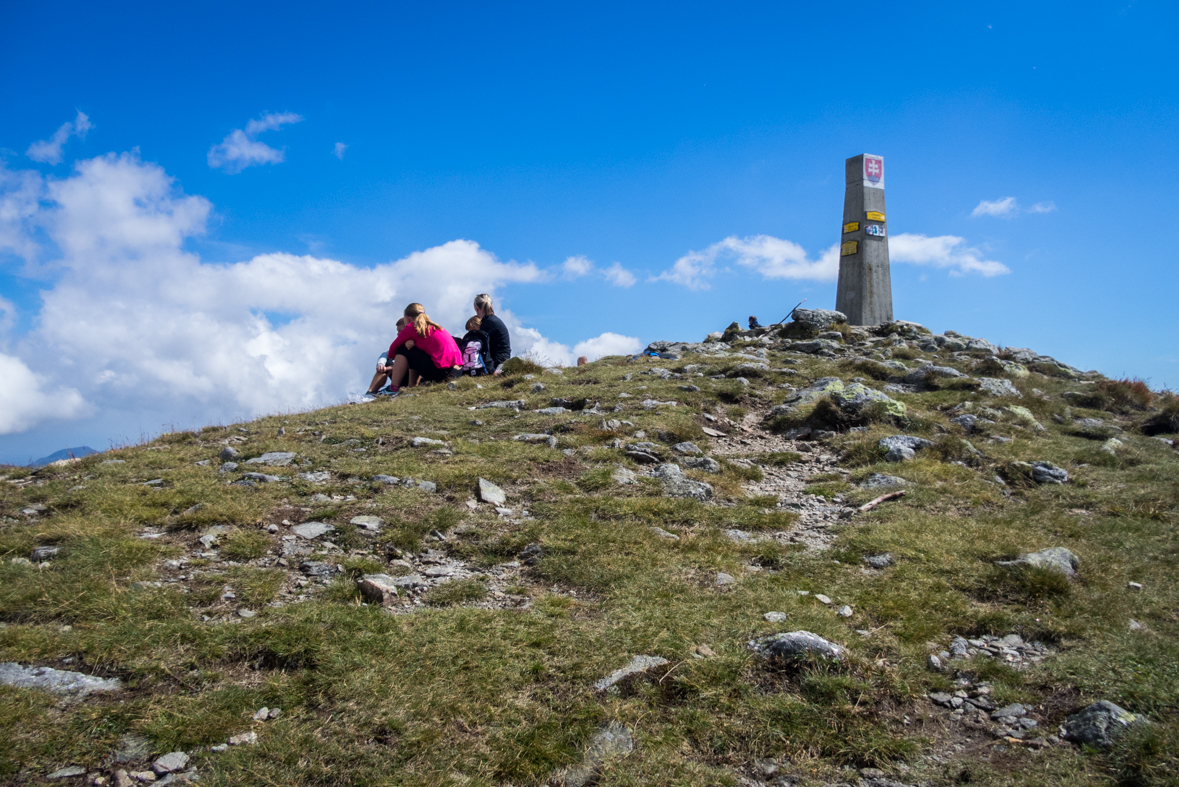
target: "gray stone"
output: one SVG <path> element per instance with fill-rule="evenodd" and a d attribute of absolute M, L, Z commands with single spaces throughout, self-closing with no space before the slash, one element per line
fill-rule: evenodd
<path fill-rule="evenodd" d="M 543 443 L 547 445 L 551 448 L 557 448 L 557 437 L 551 435 L 535 433 L 518 434 L 512 438 L 515 441 L 531 443 Z"/>
<path fill-rule="evenodd" d="M 158 776 L 183 770 L 188 763 L 189 757 L 184 751 L 174 751 L 157 758 L 152 765 L 152 769 Z"/>
<path fill-rule="evenodd" d="M 1062 484 L 1067 482 L 1069 478 L 1068 472 L 1064 469 L 1042 461 L 1036 461 L 1031 463 L 1033 481 L 1039 484 Z"/>
<path fill-rule="evenodd" d="M 378 474 L 371 477 L 371 482 L 389 485 L 395 485 L 400 483 L 400 479 L 396 477 L 384 474 Z"/>
<path fill-rule="evenodd" d="M 948 420 L 953 423 L 959 426 L 969 433 L 973 433 L 978 430 L 981 425 L 988 424 L 992 424 L 995 422 L 967 413 L 963 413 Z"/>
<path fill-rule="evenodd" d="M 737 582 L 736 578 L 731 575 L 724 572 L 718 572 L 715 579 L 715 584 L 722 587 L 727 586 L 735 585 Z"/>
<path fill-rule="evenodd" d="M 649 531 L 661 538 L 677 541 L 679 540 L 679 536 L 669 532 L 657 526 L 652 526 Z"/>
<path fill-rule="evenodd" d="M 913 449 L 903 446 L 895 446 L 888 450 L 885 456 L 885 460 L 891 463 L 898 463 L 912 460 L 917 456 Z"/>
<path fill-rule="evenodd" d="M 80 766 L 68 766 L 51 773 L 44 777 L 48 780 L 58 780 L 83 776 L 87 773 L 86 769 Z"/>
<path fill-rule="evenodd" d="M 521 409 L 525 407 L 525 400 L 511 400 L 509 401 L 497 401 L 476 405 L 473 409 Z"/>
<path fill-rule="evenodd" d="M 837 610 L 837 614 L 842 617 L 847 618 L 852 617 L 854 613 L 852 607 L 849 605 L 843 605 Z"/>
<path fill-rule="evenodd" d="M 823 594 L 815 594 L 814 597 L 816 600 L 825 605 L 829 605 L 833 602 L 829 597 Z"/>
<path fill-rule="evenodd" d="M 128 733 L 120 736 L 116 749 L 103 762 L 103 767 L 110 767 L 111 765 L 139 760 L 151 755 L 153 746 L 151 740 L 141 735 L 134 733 Z"/>
<path fill-rule="evenodd" d="M 323 484 L 329 481 L 331 477 L 330 471 L 317 471 L 313 472 L 298 473 L 296 478 L 315 484 Z"/>
<path fill-rule="evenodd" d="M 978 378 L 980 390 L 991 395 L 998 397 L 1022 397 L 1022 395 L 1009 379 L 1001 378 L 985 378 Z"/>
<path fill-rule="evenodd" d="M 445 442 L 437 439 L 422 437 L 421 436 L 412 438 L 412 447 L 416 448 L 437 446 L 442 447 L 446 446 Z"/>
<path fill-rule="evenodd" d="M 721 473 L 721 466 L 718 461 L 709 457 L 689 457 L 682 460 L 682 463 L 685 468 L 716 474 Z"/>
<path fill-rule="evenodd" d="M 233 447 L 225 447 L 219 454 L 219 458 L 224 461 L 231 461 L 239 457 L 240 453 Z M 120 460 L 110 460 L 113 461 L 122 461 Z"/>
<path fill-rule="evenodd" d="M 766 659 L 787 661 L 811 657 L 816 657 L 838 661 L 845 657 L 846 653 L 844 648 L 808 631 L 796 631 L 771 635 L 753 640 L 748 643 L 749 648 Z"/>
<path fill-rule="evenodd" d="M 709 484 L 689 479 L 683 475 L 682 469 L 676 464 L 662 464 L 655 470 L 654 475 L 661 480 L 665 492 L 668 496 L 693 498 L 702 501 L 710 499 L 713 495 L 713 487 Z"/>
<path fill-rule="evenodd" d="M 398 586 L 395 579 L 385 574 L 369 574 L 363 576 L 358 582 L 358 588 L 362 596 L 368 601 L 382 605 L 390 605 L 398 599 Z"/>
<path fill-rule="evenodd" d="M 878 473 L 873 473 L 862 481 L 858 486 L 863 489 L 878 489 L 908 486 L 909 482 L 902 478 L 890 475 Z"/>
<path fill-rule="evenodd" d="M 610 763 L 630 753 L 634 747 L 633 733 L 619 723 L 612 721 L 592 738 L 580 763 L 568 769 L 564 775 L 564 787 L 587 787 L 595 781 L 601 769 Z"/>
<path fill-rule="evenodd" d="M 979 351 L 988 353 L 992 355 L 999 355 L 1000 348 L 984 339 L 974 338 L 967 341 L 966 348 L 969 351 Z"/>
<path fill-rule="evenodd" d="M 396 587 L 412 589 L 428 587 L 428 583 L 420 574 L 411 574 L 395 578 L 390 583 Z"/>
<path fill-rule="evenodd" d="M 1002 566 L 1017 567 L 1026 566 L 1037 567 L 1057 572 L 1071 578 L 1075 575 L 1080 563 L 1079 557 L 1064 547 L 1053 547 L 1036 552 L 1022 555 L 1016 561 L 999 561 L 998 565 Z"/>
<path fill-rule="evenodd" d="M 791 315 L 792 321 L 812 330 L 822 330 L 840 323 L 845 323 L 849 320 L 846 315 L 839 311 L 819 309 L 806 309 L 796 308 Z"/>
<path fill-rule="evenodd" d="M 668 660 L 662 657 L 645 655 L 636 655 L 624 666 L 594 683 L 594 688 L 598 691 L 605 691 L 621 683 L 629 682 L 649 671 L 668 664 Z"/>
<path fill-rule="evenodd" d="M 116 691 L 122 689 L 122 682 L 115 678 L 105 679 L 70 671 L 59 670 L 47 667 L 26 667 L 14 662 L 0 663 L 0 683 L 19 688 L 37 689 L 78 699 L 94 692 Z"/>
<path fill-rule="evenodd" d="M 530 389 L 534 393 L 538 393 L 544 391 L 546 387 L 544 383 L 537 382 L 532 385 Z"/>
<path fill-rule="evenodd" d="M 57 546 L 52 546 L 47 545 L 35 547 L 32 551 L 30 556 L 33 562 L 42 562 L 50 560 L 60 554 L 61 548 Z"/>
<path fill-rule="evenodd" d="M 895 559 L 891 553 L 876 554 L 878 555 L 865 556 L 862 561 L 872 568 L 881 569 L 887 568 L 895 564 Z"/>
<path fill-rule="evenodd" d="M 506 494 L 504 490 L 495 484 L 482 478 L 478 478 L 478 494 L 481 501 L 487 503 L 498 506 L 503 506 L 506 502 Z"/>
<path fill-rule="evenodd" d="M 235 471 L 239 467 L 238 463 L 234 462 L 226 462 L 219 467 L 218 471 L 221 473 L 229 473 Z"/>
<path fill-rule="evenodd" d="M 840 390 L 831 392 L 830 397 L 844 412 L 857 415 L 871 405 L 879 403 L 888 414 L 899 417 L 903 417 L 907 409 L 904 404 L 892 399 L 882 392 L 859 383 L 853 383 Z"/>
<path fill-rule="evenodd" d="M 255 472 L 247 472 L 243 474 L 243 479 L 260 483 L 275 483 L 283 480 L 282 477 Z"/>
<path fill-rule="evenodd" d="M 253 731 L 249 731 L 230 737 L 228 740 L 229 745 L 233 746 L 246 745 L 253 745 L 257 744 L 257 733 Z"/>
<path fill-rule="evenodd" d="M 783 403 L 770 408 L 767 415 L 769 418 L 792 412 L 801 406 L 813 403 L 823 396 L 844 389 L 843 381 L 836 377 L 825 377 L 817 380 L 807 387 L 788 394 Z"/>
<path fill-rule="evenodd" d="M 312 540 L 327 533 L 335 531 L 335 526 L 321 522 L 306 522 L 292 527 L 291 531 L 295 534 L 307 540 Z"/>
<path fill-rule="evenodd" d="M 944 379 L 964 378 L 968 376 L 952 367 L 925 365 L 907 373 L 903 379 L 904 383 L 910 385 L 927 385 L 931 380 Z"/>
<path fill-rule="evenodd" d="M 384 523 L 382 518 L 370 515 L 361 515 L 355 517 L 350 520 L 350 524 L 355 525 L 369 531 L 379 531 L 382 527 Z"/>
<path fill-rule="evenodd" d="M 788 618 L 786 614 L 778 611 L 772 611 L 763 614 L 763 618 L 768 622 L 773 623 L 782 623 L 786 622 Z"/>
<path fill-rule="evenodd" d="M 246 461 L 247 464 L 257 464 L 269 466 L 285 466 L 295 459 L 296 455 L 294 452 L 268 452 Z"/>
<path fill-rule="evenodd" d="M 930 654 L 927 658 L 927 668 L 932 671 L 939 672 L 943 671 L 944 668 L 941 659 L 935 654 Z"/>
<path fill-rule="evenodd" d="M 678 403 L 674 401 L 666 401 L 666 402 L 653 399 L 642 400 L 641 405 L 644 409 L 651 410 L 655 409 L 661 406 L 677 406 Z"/>
<path fill-rule="evenodd" d="M 310 577 L 326 578 L 333 576 L 337 573 L 335 565 L 327 562 L 317 561 L 303 561 L 300 565 L 300 570 L 306 575 Z"/>
<path fill-rule="evenodd" d="M 561 406 L 546 407 L 532 411 L 537 414 L 546 415 L 560 415 L 570 411 L 566 408 Z"/>
<path fill-rule="evenodd" d="M 991 713 L 991 720 L 1008 719 L 1016 719 L 1025 716 L 1028 712 L 1029 708 L 1021 703 L 1014 703 L 996 710 Z"/>
<path fill-rule="evenodd" d="M 703 451 L 693 443 L 685 441 L 672 446 L 672 450 L 682 455 L 691 456 L 698 455 L 702 455 Z"/>
<path fill-rule="evenodd" d="M 621 485 L 633 484 L 637 483 L 637 475 L 632 471 L 622 467 L 618 467 L 613 470 L 611 477 L 613 481 Z"/>
<path fill-rule="evenodd" d="M 916 451 L 932 446 L 932 442 L 923 438 L 907 435 L 893 435 L 880 439 L 878 444 L 882 447 L 889 450 L 900 447 Z"/>

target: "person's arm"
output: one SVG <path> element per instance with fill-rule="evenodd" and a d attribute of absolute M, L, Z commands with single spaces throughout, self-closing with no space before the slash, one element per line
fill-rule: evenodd
<path fill-rule="evenodd" d="M 386 354 L 386 363 L 390 365 L 396 353 L 396 351 L 402 344 L 406 344 L 411 335 L 416 335 L 412 325 L 407 325 L 399 332 L 397 336 L 391 344 Z M 412 345 L 407 346 L 412 347 Z"/>

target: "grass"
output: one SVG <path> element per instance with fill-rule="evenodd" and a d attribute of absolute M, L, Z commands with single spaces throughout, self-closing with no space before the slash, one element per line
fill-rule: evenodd
<path fill-rule="evenodd" d="M 50 469 L 3 469 L 0 485 L 0 659 L 121 677 L 129 690 L 68 705 L 36 692 L 0 687 L 0 782 L 31 783 L 66 763 L 97 769 L 125 732 L 147 735 L 154 752 L 189 749 L 204 784 L 551 785 L 607 720 L 635 729 L 637 750 L 602 773 L 600 784 L 732 784 L 757 758 L 776 758 L 787 772 L 813 784 L 847 782 L 850 767 L 880 767 L 904 783 L 1174 784 L 1179 707 L 1178 587 L 1179 453 L 1132 430 L 1173 403 L 1167 396 L 1136 410 L 1133 386 L 1091 386 L 1105 398 L 1078 403 L 1074 380 L 1032 373 L 1021 401 L 1047 430 L 1003 416 L 983 435 L 961 436 L 946 411 L 964 402 L 996 406 L 973 391 L 946 388 L 901 396 L 910 412 L 906 424 L 868 418 L 865 429 L 793 451 L 760 441 L 733 457 L 703 433 L 703 412 L 725 395 L 730 419 L 767 410 L 775 393 L 764 380 L 739 391 L 732 382 L 695 378 L 702 391 L 685 395 L 678 380 L 637 374 L 647 367 L 681 368 L 667 361 L 610 359 L 555 375 L 522 363 L 480 390 L 470 377 L 400 398 L 181 433 Z M 922 695 L 952 687 L 953 676 L 927 671 L 924 657 L 954 637 L 1014 633 L 1052 644 L 1055 656 L 1025 670 L 976 661 L 971 669 L 993 682 L 998 699 L 1042 705 L 1046 729 L 1089 701 L 1106 698 L 1153 719 L 1152 727 L 1109 751 L 997 749 L 989 738 L 962 751 Z M 879 471 L 912 481 L 905 497 L 838 524 L 832 550 L 818 553 L 779 539 L 737 544 L 723 534 L 732 528 L 761 536 L 790 531 L 800 519 L 773 495 L 752 497 L 744 486 L 768 475 L 806 471 L 812 452 L 837 455 L 843 472 L 799 478 L 799 489 L 855 505 L 881 494 L 848 484 Z M 617 465 L 643 471 L 607 441 L 641 431 L 664 448 L 687 439 L 723 461 L 721 474 L 688 473 L 716 490 L 712 504 L 667 497 L 653 478 L 622 487 L 611 479 Z M 465 562 L 475 576 L 436 585 L 411 607 L 386 609 L 362 602 L 354 580 L 365 573 L 410 574 L 405 558 L 430 549 Z M 845 669 L 776 671 L 754 659 L 744 645 L 752 637 L 800 628 L 844 644 L 853 655 Z M 228 440 L 246 455 L 295 450 L 300 466 L 274 470 L 290 480 L 249 489 L 227 485 L 214 459 Z M 1079 578 L 997 568 L 994 562 L 1047 546 L 1066 546 L 1082 558 Z M 667 657 L 670 671 L 615 694 L 598 694 L 591 685 L 639 653 Z M 535 415 L 552 398 L 587 399 L 635 424 L 614 434 L 600 430 L 603 415 Z M 290 523 L 330 522 L 334 551 L 286 557 Z M 902 466 L 885 464 L 878 440 L 902 429 L 936 443 Z M 1115 456 L 1075 433 L 1072 417 L 1097 416 L 1123 429 Z M 1037 459 L 1067 468 L 1073 478 L 1065 486 L 1038 486 L 1010 469 Z M 479 477 L 501 485 L 515 514 L 506 518 L 472 501 Z M 791 355 L 798 381 L 840 373 L 839 361 Z M 250 728 L 260 744 L 216 754 L 201 749 Z M 437 493 L 368 481 L 376 473 L 434 481 Z M 342 566 L 323 582 L 304 576 L 299 563 L 308 557 Z M 48 543 L 62 548 L 45 569 L 13 561 Z M 415 435 L 444 439 L 451 456 L 408 447 Z M 883 571 L 861 571 L 861 557 L 886 552 L 897 562 Z M 550 430 L 558 448 L 512 441 L 515 434 Z M 380 532 L 366 535 L 348 522 L 362 513 L 384 519 Z M 227 528 L 211 557 L 196 539 L 216 524 Z M 495 399 L 524 399 L 525 410 L 466 409 Z M 816 592 L 855 609 L 849 620 L 813 600 Z M 251 716 L 261 706 L 283 708 L 282 718 L 256 725 Z M 534 543 L 541 549 L 536 564 L 504 569 Z M 295 472 L 329 471 L 321 486 L 293 478 Z M 647 411 L 639 397 L 682 404 Z M 717 571 L 738 578 L 727 590 L 714 585 Z M 34 502 L 48 507 L 34 519 L 20 512 Z M 768 610 L 786 614 L 785 624 L 765 621 Z M 533 394 L 526 372 L 547 386 Z M 773 349 L 771 368 L 787 360 Z"/>

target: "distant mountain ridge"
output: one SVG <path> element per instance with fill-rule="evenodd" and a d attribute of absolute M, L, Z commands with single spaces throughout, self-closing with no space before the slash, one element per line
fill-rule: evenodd
<path fill-rule="evenodd" d="M 63 459 L 80 458 L 88 456 L 99 452 L 87 446 L 70 448 L 63 449 L 29 463 L 27 467 L 42 467 Z"/>

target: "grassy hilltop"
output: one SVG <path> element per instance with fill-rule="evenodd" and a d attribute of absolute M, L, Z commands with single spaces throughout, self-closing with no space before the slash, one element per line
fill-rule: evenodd
<path fill-rule="evenodd" d="M 1179 784 L 1179 585 L 1176 581 L 1179 481 L 1177 398 L 1074 369 L 1024 350 L 999 354 L 987 344 L 898 322 L 870 331 L 795 323 L 780 331 L 730 331 L 702 345 L 658 345 L 677 358 L 605 359 L 577 369 L 547 370 L 514 359 L 510 374 L 417 389 L 410 395 L 162 436 L 153 442 L 41 468 L 0 470 L 0 660 L 119 679 L 121 689 L 78 696 L 0 685 L 0 783 L 33 784 L 70 765 L 57 784 L 125 784 L 173 750 L 191 757 L 170 783 L 196 778 L 204 785 L 435 785 L 1040 784 Z M 1145 717 L 1104 749 L 1058 739 L 1060 724 L 1098 699 Z M 808 631 L 844 648 L 837 658 L 766 659 L 747 644 L 772 633 Z M 1043 566 L 997 565 L 1054 546 L 1078 556 L 1075 577 Z M 879 444 L 894 434 L 923 438 L 911 455 Z M 612 686 L 594 685 L 638 656 L 650 656 Z M 906 493 L 861 511 L 861 506 L 895 490 Z M 1020 717 L 991 717 L 1018 702 Z"/>

